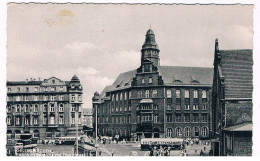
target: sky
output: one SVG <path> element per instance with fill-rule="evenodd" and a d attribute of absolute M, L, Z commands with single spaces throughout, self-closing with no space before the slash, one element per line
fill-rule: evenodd
<path fill-rule="evenodd" d="M 247 5 L 157 5 L 98 4 L 8 4 L 7 9 L 7 81 L 24 81 L 31 78 L 40 79 L 47 79 L 53 76 L 65 81 L 69 81 L 75 73 L 78 76 L 83 86 L 83 99 L 84 103 L 83 107 L 88 108 L 92 107 L 91 100 L 95 91 L 101 92 L 104 87 L 113 83 L 120 73 L 138 68 L 140 64 L 141 55 L 140 51 L 145 39 L 145 33 L 151 27 L 155 34 L 156 41 L 160 49 L 160 64 L 164 66 L 182 66 L 213 67 L 213 62 L 215 39 L 218 38 L 219 42 L 219 48 L 222 50 L 235 49 L 253 49 L 253 6 Z"/>

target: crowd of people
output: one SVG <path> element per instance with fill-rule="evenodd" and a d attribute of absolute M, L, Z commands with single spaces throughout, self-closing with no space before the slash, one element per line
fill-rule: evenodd
<path fill-rule="evenodd" d="M 149 157 L 150 156 L 170 156 L 170 154 L 171 148 L 169 147 L 164 147 L 160 146 L 160 148 L 157 148 L 155 145 L 150 151 Z"/>

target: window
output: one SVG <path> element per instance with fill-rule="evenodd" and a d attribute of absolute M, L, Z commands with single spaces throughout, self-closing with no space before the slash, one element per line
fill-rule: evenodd
<path fill-rule="evenodd" d="M 20 105 L 17 105 L 16 108 L 16 112 L 21 112 L 21 110 Z"/>
<path fill-rule="evenodd" d="M 59 99 L 61 102 L 64 98 L 64 96 L 62 95 L 61 96 L 60 94 Z"/>
<path fill-rule="evenodd" d="M 53 95 L 51 95 L 51 99 L 49 100 L 54 101 L 55 100 L 55 96 Z"/>
<path fill-rule="evenodd" d="M 142 80 L 142 84 L 146 83 L 145 82 L 143 77 Z"/>
<path fill-rule="evenodd" d="M 202 118 L 201 121 L 203 122 L 207 122 L 207 114 L 202 114 Z"/>
<path fill-rule="evenodd" d="M 72 95 L 71 97 L 71 101 L 74 102 L 75 100 L 75 95 Z"/>
<path fill-rule="evenodd" d="M 155 99 L 157 96 L 157 90 L 153 90 L 153 94 L 152 94 Z"/>
<path fill-rule="evenodd" d="M 178 123 L 182 122 L 181 121 L 181 114 L 176 114 L 175 121 Z"/>
<path fill-rule="evenodd" d="M 82 102 L 82 96 L 80 95 L 78 95 L 78 101 L 81 102 Z"/>
<path fill-rule="evenodd" d="M 34 90 L 34 92 L 38 92 L 38 87 L 35 87 Z"/>
<path fill-rule="evenodd" d="M 194 129 L 194 135 L 195 137 L 199 137 L 199 129 L 200 128 L 196 127 Z"/>
<path fill-rule="evenodd" d="M 124 100 L 127 100 L 127 93 L 125 91 L 124 96 Z"/>
<path fill-rule="evenodd" d="M 197 114 L 193 114 L 193 121 L 194 123 L 198 123 L 199 121 L 199 115 Z"/>
<path fill-rule="evenodd" d="M 158 114 L 154 114 L 154 123 L 157 123 L 158 121 Z"/>
<path fill-rule="evenodd" d="M 25 125 L 29 125 L 30 118 L 29 117 L 25 117 L 25 122 L 24 123 Z"/>
<path fill-rule="evenodd" d="M 20 87 L 17 87 L 17 91 L 20 92 Z"/>
<path fill-rule="evenodd" d="M 54 104 L 51 104 L 50 112 L 54 112 L 55 110 Z"/>
<path fill-rule="evenodd" d="M 194 104 L 193 106 L 193 110 L 198 110 L 199 108 L 198 104 Z"/>
<path fill-rule="evenodd" d="M 20 117 L 16 117 L 16 125 L 20 125 Z"/>
<path fill-rule="evenodd" d="M 185 104 L 185 110 L 189 110 L 190 109 L 189 104 Z"/>
<path fill-rule="evenodd" d="M 181 108 L 180 104 L 176 104 L 176 110 L 181 110 Z"/>
<path fill-rule="evenodd" d="M 176 90 L 176 98 L 180 98 L 180 90 Z"/>
<path fill-rule="evenodd" d="M 33 117 L 33 125 L 37 125 L 38 123 L 38 117 Z"/>
<path fill-rule="evenodd" d="M 11 117 L 9 115 L 7 118 L 7 125 L 11 125 Z"/>
<path fill-rule="evenodd" d="M 206 90 L 203 90 L 202 93 L 202 98 L 207 98 L 206 94 Z"/>
<path fill-rule="evenodd" d="M 226 134 L 226 145 L 227 149 L 232 151 L 233 149 L 232 136 L 230 134 Z"/>
<path fill-rule="evenodd" d="M 177 129 L 176 127 L 176 137 L 181 137 L 182 135 L 182 130 L 179 126 Z"/>
<path fill-rule="evenodd" d="M 34 100 L 37 101 L 39 100 L 39 96 L 34 96 Z"/>
<path fill-rule="evenodd" d="M 189 90 L 185 90 L 185 98 L 189 98 Z"/>
<path fill-rule="evenodd" d="M 185 114 L 184 117 L 184 122 L 188 123 L 189 121 L 190 123 L 190 114 Z"/>
<path fill-rule="evenodd" d="M 57 89 L 55 87 L 51 87 L 51 91 L 55 91 Z"/>
<path fill-rule="evenodd" d="M 20 95 L 19 97 L 18 95 L 16 101 L 20 101 L 21 99 Z"/>
<path fill-rule="evenodd" d="M 75 112 L 75 105 L 73 104 L 72 103 L 71 112 Z M 98 107 L 98 112 L 99 114 L 99 110 L 100 110 Z"/>
<path fill-rule="evenodd" d="M 171 114 L 167 114 L 166 117 L 166 122 L 172 122 L 172 115 Z"/>
<path fill-rule="evenodd" d="M 26 87 L 26 92 L 29 92 L 29 87 Z"/>
<path fill-rule="evenodd" d="M 202 105 L 202 110 L 207 110 L 207 105 L 208 104 L 204 103 Z"/>
<path fill-rule="evenodd" d="M 43 87 L 43 91 L 46 92 L 47 91 L 47 87 Z"/>
<path fill-rule="evenodd" d="M 153 80 L 150 76 L 149 80 L 149 84 L 152 84 Z"/>
<path fill-rule="evenodd" d="M 46 126 L 47 122 L 47 115 L 44 115 L 43 124 L 45 124 Z"/>
<path fill-rule="evenodd" d="M 75 124 L 75 116 L 73 116 L 75 115 L 71 116 L 71 124 Z"/>
<path fill-rule="evenodd" d="M 11 88 L 8 88 L 8 92 L 11 92 Z"/>
<path fill-rule="evenodd" d="M 116 101 L 118 101 L 118 94 L 116 94 Z"/>
<path fill-rule="evenodd" d="M 186 127 L 184 130 L 185 137 L 190 137 L 191 135 L 191 131 L 190 127 Z"/>
<path fill-rule="evenodd" d="M 120 100 L 122 100 L 122 93 L 120 93 Z"/>
<path fill-rule="evenodd" d="M 114 101 L 114 94 L 112 94 L 112 101 Z"/>
<path fill-rule="evenodd" d="M 59 90 L 62 91 L 63 91 L 63 87 L 60 87 Z"/>
<path fill-rule="evenodd" d="M 172 137 L 172 128 L 167 128 L 166 133 L 166 137 L 169 137 L 167 138 Z"/>
<path fill-rule="evenodd" d="M 52 84 L 55 84 L 55 80 L 52 80 Z"/>
<path fill-rule="evenodd" d="M 64 111 L 63 104 L 60 104 L 59 107 L 59 111 L 62 112 Z"/>
<path fill-rule="evenodd" d="M 171 98 L 171 90 L 167 90 L 167 98 Z"/>
<path fill-rule="evenodd" d="M 194 96 L 192 97 L 197 98 L 198 98 L 198 91 L 196 90 L 194 90 Z"/>
<path fill-rule="evenodd" d="M 131 106 L 128 106 L 128 110 L 131 111 Z"/>
<path fill-rule="evenodd" d="M 202 136 L 205 137 L 207 136 L 208 131 L 207 127 L 203 127 L 202 130 Z"/>
<path fill-rule="evenodd" d="M 142 90 L 138 91 L 138 98 L 142 98 L 142 91 L 140 91 Z"/>
<path fill-rule="evenodd" d="M 145 98 L 149 98 L 149 90 L 146 90 L 145 93 Z"/>
<path fill-rule="evenodd" d="M 38 112 L 38 105 L 35 105 L 34 108 L 34 112 Z"/>
<path fill-rule="evenodd" d="M 130 100 L 131 97 L 131 91 L 129 91 L 129 95 L 128 96 Z"/>
<path fill-rule="evenodd" d="M 59 124 L 64 124 L 64 117 L 61 115 L 59 118 Z"/>
<path fill-rule="evenodd" d="M 150 105 L 149 104 L 146 104 L 142 105 L 142 110 L 151 110 Z"/>
<path fill-rule="evenodd" d="M 167 110 L 172 110 L 171 105 L 169 103 L 167 106 Z"/>
<path fill-rule="evenodd" d="M 30 99 L 28 98 L 30 97 L 26 96 L 24 97 L 25 101 L 28 101 Z"/>
<path fill-rule="evenodd" d="M 154 105 L 154 110 L 158 110 L 158 105 Z"/>

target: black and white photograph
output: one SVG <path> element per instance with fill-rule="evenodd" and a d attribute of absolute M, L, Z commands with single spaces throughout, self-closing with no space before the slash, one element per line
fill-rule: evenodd
<path fill-rule="evenodd" d="M 256 99 L 255 93 L 253 97 L 255 73 L 254 30 L 254 4 L 194 4 L 172 3 L 167 4 L 153 3 L 69 3 L 18 3 L 8 2 L 6 6 L 6 78 L 2 92 L 3 96 L 6 100 L 1 104 L 3 113 L 1 117 L 6 121 L 1 124 L 5 129 L 3 133 L 3 144 L 6 156 L 34 156 L 38 157 L 53 156 L 117 157 L 121 156 L 172 157 L 253 156 L 253 147 L 254 143 L 253 132 L 256 128 L 253 117 L 253 106 L 260 106 L 252 102 Z"/>

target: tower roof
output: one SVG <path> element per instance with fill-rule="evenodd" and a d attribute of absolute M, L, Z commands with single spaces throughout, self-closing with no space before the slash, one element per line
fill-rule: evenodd
<path fill-rule="evenodd" d="M 75 75 L 74 75 L 71 80 L 71 82 L 80 82 L 79 78 Z"/>
<path fill-rule="evenodd" d="M 155 35 L 152 29 L 150 29 L 146 32 L 146 36 L 145 41 L 142 47 L 142 50 L 147 49 L 154 49 L 159 50 L 159 46 L 157 44 L 155 40 Z"/>

